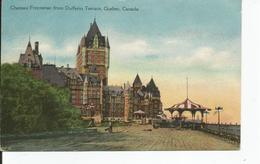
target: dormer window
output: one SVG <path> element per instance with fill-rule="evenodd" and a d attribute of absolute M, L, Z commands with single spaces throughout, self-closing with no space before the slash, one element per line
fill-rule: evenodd
<path fill-rule="evenodd" d="M 97 33 L 94 37 L 93 46 L 93 48 L 98 48 L 98 38 Z"/>

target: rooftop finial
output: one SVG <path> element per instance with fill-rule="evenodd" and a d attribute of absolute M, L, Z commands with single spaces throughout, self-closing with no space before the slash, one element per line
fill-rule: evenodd
<path fill-rule="evenodd" d="M 30 47 L 31 47 L 30 38 L 30 33 L 29 35 L 29 42 L 28 40 L 27 48 Z"/>

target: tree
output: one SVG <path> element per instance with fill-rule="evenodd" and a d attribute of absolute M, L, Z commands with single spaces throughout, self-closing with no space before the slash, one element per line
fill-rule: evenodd
<path fill-rule="evenodd" d="M 73 108 L 69 102 L 70 94 L 68 88 L 59 88 L 51 85 L 43 81 L 36 79 L 32 76 L 30 72 L 23 67 L 17 64 L 3 64 L 1 67 L 1 94 L 0 98 L 1 102 L 1 130 L 3 134 L 15 133 L 18 134 L 57 130 L 69 129 L 71 128 L 82 127 L 84 123 L 80 118 L 80 113 L 77 109 Z"/>

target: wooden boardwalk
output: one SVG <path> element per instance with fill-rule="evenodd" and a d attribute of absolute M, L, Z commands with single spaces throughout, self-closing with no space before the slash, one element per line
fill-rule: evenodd
<path fill-rule="evenodd" d="M 85 151 L 95 151 L 106 150 L 110 151 L 119 150 L 130 150 L 158 151 L 163 150 L 163 151 L 184 150 L 239 150 L 239 144 L 230 142 L 212 134 L 208 134 L 204 132 L 187 129 L 179 130 L 175 129 L 163 128 L 154 129 L 149 125 L 144 126 L 138 125 L 140 126 L 120 127 L 114 127 L 114 133 L 110 134 L 104 131 L 105 128 L 99 128 L 97 133 L 78 136 L 65 136 L 52 138 L 40 139 L 32 139 L 14 140 L 6 142 L 4 149 L 14 151 L 57 151 Z"/>

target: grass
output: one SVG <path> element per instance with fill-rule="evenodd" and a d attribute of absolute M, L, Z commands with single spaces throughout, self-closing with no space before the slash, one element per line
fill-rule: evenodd
<path fill-rule="evenodd" d="M 23 139 L 4 141 L 3 149 L 7 151 L 116 151 L 120 150 L 124 151 L 128 150 L 130 151 L 134 150 L 141 151 L 141 150 L 146 151 L 150 150 L 157 151 L 161 150 L 165 151 L 178 150 L 239 150 L 239 144 L 229 142 L 223 139 L 216 136 L 199 131 L 196 131 L 187 129 L 179 130 L 175 129 L 163 128 L 154 129 L 149 125 L 135 125 L 131 126 L 123 126 L 113 127 L 113 133 L 109 134 L 103 130 L 107 127 L 98 127 L 97 132 L 95 133 L 89 133 L 81 135 L 65 136 L 56 137 L 43 139 Z"/>

